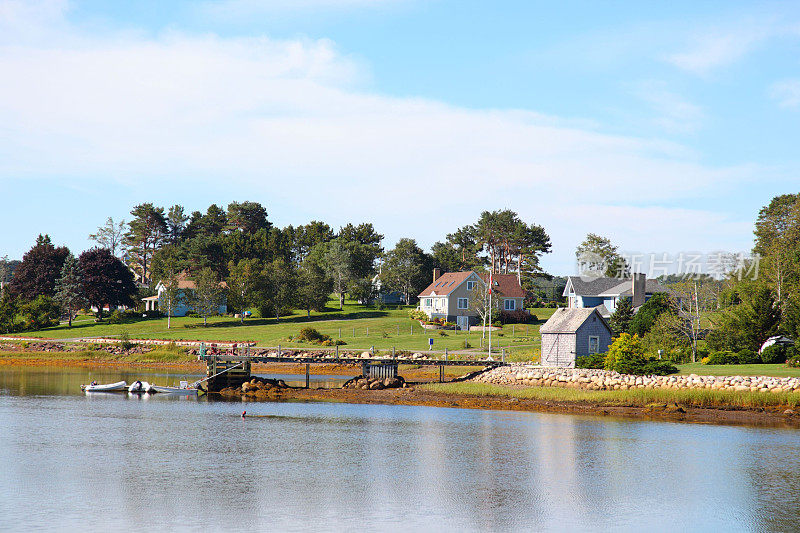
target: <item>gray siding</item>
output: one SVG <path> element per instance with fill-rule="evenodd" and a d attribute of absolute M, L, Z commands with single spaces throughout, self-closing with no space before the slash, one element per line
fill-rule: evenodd
<path fill-rule="evenodd" d="M 542 366 L 549 367 L 562 367 L 575 368 L 576 334 L 572 333 L 542 333 L 542 345 L 541 362 Z"/>

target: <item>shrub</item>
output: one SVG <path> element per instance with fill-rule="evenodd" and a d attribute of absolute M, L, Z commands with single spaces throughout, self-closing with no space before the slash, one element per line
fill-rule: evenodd
<path fill-rule="evenodd" d="M 782 345 L 774 344 L 764 349 L 761 353 L 761 362 L 767 364 L 777 364 L 786 362 L 786 348 Z"/>
<path fill-rule="evenodd" d="M 512 323 L 526 323 L 530 321 L 532 317 L 530 313 L 522 309 L 512 311 L 501 311 L 500 316 L 500 321 L 507 324 Z"/>
<path fill-rule="evenodd" d="M 442 336 L 448 336 L 448 334 L 447 332 L 443 330 L 439 330 L 439 335 Z"/>
<path fill-rule="evenodd" d="M 330 340 L 330 336 L 322 334 L 314 328 L 310 327 L 302 328 L 295 339 L 299 342 L 309 342 L 317 344 L 320 344 L 327 340 Z"/>
<path fill-rule="evenodd" d="M 120 348 L 127 352 L 135 347 L 136 343 L 130 341 L 130 337 L 127 331 L 123 331 L 119 337 L 120 341 L 119 344 Z"/>
<path fill-rule="evenodd" d="M 469 340 L 464 340 L 462 345 L 464 349 L 468 349 L 472 347 L 472 345 L 467 341 Z"/>
<path fill-rule="evenodd" d="M 107 320 L 108 325 L 109 324 L 118 324 L 122 323 L 123 319 L 123 316 L 119 309 L 115 309 L 110 315 Z"/>
<path fill-rule="evenodd" d="M 643 374 L 645 366 L 648 362 L 644 348 L 638 335 L 631 335 L 623 332 L 614 342 L 611 346 L 606 356 L 604 364 L 605 369 L 624 374 Z"/>
<path fill-rule="evenodd" d="M 427 320 L 428 316 L 422 311 L 418 309 L 410 309 L 409 312 L 409 316 L 411 319 L 420 320 Z"/>
<path fill-rule="evenodd" d="M 605 364 L 606 354 L 604 353 L 596 353 L 585 356 L 580 356 L 576 357 L 576 368 L 597 369 L 603 369 Z"/>
<path fill-rule="evenodd" d="M 49 296 L 39 295 L 32 301 L 26 304 L 21 307 L 21 313 L 25 320 L 25 329 L 38 330 L 47 327 L 57 326 L 59 324 L 60 308 Z"/>
<path fill-rule="evenodd" d="M 340 339 L 338 339 L 333 342 L 333 345 L 338 346 L 345 345 L 347 344 L 344 340 Z"/>
<path fill-rule="evenodd" d="M 726 365 L 739 364 L 739 356 L 734 352 L 727 350 L 719 350 L 712 352 L 701 360 L 702 364 L 713 365 Z"/>
<path fill-rule="evenodd" d="M 642 373 L 646 375 L 667 375 L 677 373 L 678 369 L 671 361 L 651 359 L 644 365 Z"/>
<path fill-rule="evenodd" d="M 743 348 L 737 352 L 738 360 L 738 364 L 754 364 L 760 361 L 759 355 L 754 350 L 747 348 Z"/>

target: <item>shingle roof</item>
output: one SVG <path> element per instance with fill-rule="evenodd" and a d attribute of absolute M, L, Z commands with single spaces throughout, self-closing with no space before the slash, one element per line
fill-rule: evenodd
<path fill-rule="evenodd" d="M 586 280 L 579 276 L 567 276 L 571 283 L 576 294 L 582 296 L 632 296 L 632 278 L 602 277 Z M 661 292 L 668 292 L 668 289 L 662 285 L 658 280 L 652 279 L 646 279 L 645 293 L 650 294 Z"/>
<path fill-rule="evenodd" d="M 585 321 L 594 315 L 611 331 L 609 326 L 595 308 L 558 308 L 548 321 L 540 327 L 540 333 L 575 333 Z"/>
<path fill-rule="evenodd" d="M 516 274 L 493 274 L 492 279 L 496 289 L 500 296 L 511 298 L 525 298 L 525 292 L 521 287 L 518 281 Z M 481 273 L 479 275 L 484 282 L 488 282 L 488 273 Z"/>
<path fill-rule="evenodd" d="M 437 296 L 447 295 L 457 287 L 473 273 L 472 271 L 466 271 L 464 272 L 451 272 L 445 273 L 440 276 L 424 290 L 420 293 L 418 297 L 422 297 L 431 296 L 434 291 Z"/>

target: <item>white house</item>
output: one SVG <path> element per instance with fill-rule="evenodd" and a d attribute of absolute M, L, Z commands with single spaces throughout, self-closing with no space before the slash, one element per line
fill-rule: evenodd
<path fill-rule="evenodd" d="M 191 304 L 192 294 L 196 287 L 195 282 L 188 277 L 188 273 L 184 271 L 177 276 L 177 290 L 178 296 L 177 301 L 173 305 L 172 316 L 182 317 L 193 311 Z M 162 280 L 156 286 L 157 295 L 141 299 L 145 304 L 145 311 L 166 310 L 169 304 L 165 301 L 167 288 Z M 219 308 L 217 312 L 221 315 L 227 313 L 226 293 L 223 291 L 221 296 Z M 227 285 L 224 281 L 219 284 L 221 288 L 226 289 Z"/>
<path fill-rule="evenodd" d="M 419 294 L 420 308 L 430 318 L 441 318 L 449 322 L 455 322 L 460 329 L 468 329 L 469 325 L 478 325 L 479 317 L 476 311 L 470 308 L 469 301 L 473 290 L 480 284 L 484 286 L 488 281 L 488 274 L 471 271 L 453 272 L 441 274 L 439 269 L 434 269 L 433 280 L 429 286 Z M 524 301 L 525 293 L 519 284 L 515 274 L 493 274 L 492 279 L 497 305 L 500 310 L 511 312 L 524 310 Z"/>

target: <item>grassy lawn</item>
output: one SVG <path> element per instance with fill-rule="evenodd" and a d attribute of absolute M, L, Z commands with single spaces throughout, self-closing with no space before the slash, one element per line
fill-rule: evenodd
<path fill-rule="evenodd" d="M 731 406 L 740 407 L 796 406 L 800 405 L 800 392 L 784 393 L 738 392 L 734 391 L 715 391 L 707 389 L 690 390 L 658 389 L 642 389 L 599 391 L 553 387 L 514 388 L 480 383 L 465 382 L 461 383 L 430 384 L 421 386 L 433 391 L 446 393 L 536 399 L 545 401 L 578 402 L 587 402 L 608 405 L 643 406 L 673 402 L 686 406 L 703 407 Z"/>
<path fill-rule="evenodd" d="M 34 332 L 21 332 L 18 336 L 64 339 L 82 337 L 118 336 L 126 332 L 131 338 L 150 338 L 178 340 L 227 341 L 238 342 L 251 341 L 263 346 L 305 347 L 312 348 L 316 346 L 289 341 L 289 337 L 295 337 L 302 327 L 311 326 L 335 339 L 341 338 L 347 343 L 342 349 L 368 349 L 373 346 L 378 350 L 390 350 L 393 346 L 400 350 L 427 350 L 429 337 L 434 339 L 434 350 L 463 350 L 465 339 L 473 350 L 479 351 L 481 344 L 481 332 L 466 333 L 449 331 L 444 335 L 435 330 L 424 330 L 419 323 L 408 318 L 408 308 L 378 310 L 347 301 L 343 311 L 334 308 L 339 306 L 331 300 L 328 310 L 307 317 L 305 312 L 296 312 L 277 321 L 273 318 L 246 318 L 243 326 L 238 319 L 227 317 L 211 317 L 206 328 L 201 318 L 175 317 L 171 318 L 171 328 L 167 329 L 167 319 L 131 319 L 119 324 L 96 323 L 91 319 L 80 317 L 70 329 L 66 324 Z M 539 355 L 539 325 L 552 315 L 554 309 L 534 309 L 537 320 L 528 325 L 506 325 L 501 332 L 493 332 L 492 345 L 506 347 L 509 360 L 528 360 Z"/>
<path fill-rule="evenodd" d="M 758 375 L 780 377 L 800 377 L 800 369 L 787 367 L 785 364 L 763 364 L 741 365 L 705 365 L 701 363 L 689 363 L 687 364 L 677 365 L 679 369 L 679 374 L 687 374 L 722 376 L 731 376 L 735 375 L 746 376 L 754 376 Z"/>

